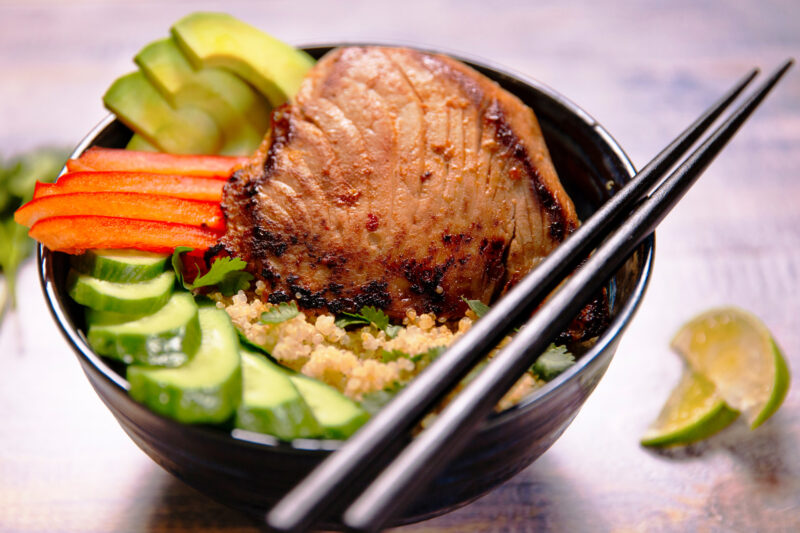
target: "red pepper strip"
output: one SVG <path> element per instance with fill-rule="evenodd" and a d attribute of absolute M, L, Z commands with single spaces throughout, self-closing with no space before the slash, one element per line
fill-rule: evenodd
<path fill-rule="evenodd" d="M 68 159 L 67 164 L 67 168 L 69 172 L 88 172 L 95 171 L 95 169 L 81 162 L 77 159 Z"/>
<path fill-rule="evenodd" d="M 215 245 L 219 237 L 219 233 L 200 227 L 173 223 L 98 216 L 65 216 L 46 218 L 38 221 L 29 231 L 29 235 L 51 250 L 74 254 L 78 254 L 88 249 L 135 249 L 163 253 L 169 253 L 179 246 L 188 246 L 197 251 L 205 250 Z"/>
<path fill-rule="evenodd" d="M 225 231 L 225 223 L 219 203 L 198 201 L 148 194 L 121 192 L 80 192 L 44 197 L 30 201 L 15 212 L 14 217 L 17 223 L 30 227 L 41 219 L 60 216 L 93 215 L 178 223 L 204 227 L 221 232 Z"/>
<path fill-rule="evenodd" d="M 216 179 L 204 177 L 143 173 L 137 172 L 71 172 L 60 177 L 55 184 L 36 183 L 33 199 L 52 195 L 79 192 L 135 192 L 205 201 L 220 202 L 222 198 L 223 181 Z"/>
<path fill-rule="evenodd" d="M 101 171 L 117 171 L 146 172 L 164 174 L 176 174 L 211 177 L 219 179 L 227 179 L 236 167 L 247 162 L 250 158 L 244 157 L 205 155 L 182 155 L 152 152 L 146 152 L 118 149 L 92 147 L 83 153 L 78 160 L 68 160 L 67 165 L 68 171 L 78 171 L 90 169 Z"/>
<path fill-rule="evenodd" d="M 200 276 L 208 272 L 209 268 L 202 253 L 198 254 L 195 250 L 182 254 L 181 259 L 183 266 L 183 272 L 185 281 L 191 283 Z M 211 259 L 212 262 L 215 259 Z"/>

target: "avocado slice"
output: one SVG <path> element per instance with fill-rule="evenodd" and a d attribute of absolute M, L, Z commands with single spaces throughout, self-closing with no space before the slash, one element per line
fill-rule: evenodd
<path fill-rule="evenodd" d="M 269 100 L 273 107 L 279 106 L 295 95 L 306 73 L 314 65 L 314 60 L 307 54 L 229 15 L 221 13 L 198 12 L 188 15 L 176 23 L 171 30 L 178 45 L 194 67 L 222 67 L 234 72 L 251 84 Z"/>
<path fill-rule="evenodd" d="M 131 129 L 149 143 L 166 152 L 187 154 L 196 153 L 217 153 L 222 144 L 223 137 L 214 120 L 206 113 L 195 107 L 173 109 L 166 100 L 147 80 L 143 74 L 137 71 L 121 77 L 116 80 L 104 95 L 103 100 L 106 107 Z"/>
<path fill-rule="evenodd" d="M 271 108 L 267 100 L 244 81 L 229 71 L 212 67 L 195 70 L 172 39 L 167 38 L 148 44 L 134 59 L 145 76 L 173 108 L 195 107 L 204 111 L 215 120 L 225 139 L 219 153 L 229 155 L 248 155 L 255 151 L 268 127 Z"/>
<path fill-rule="evenodd" d="M 172 38 L 166 38 L 151 43 L 144 48 L 133 59 L 148 79 L 173 107 L 181 107 L 202 98 L 204 106 L 207 100 L 217 103 L 228 112 L 242 118 L 263 134 L 269 126 L 271 107 L 268 101 L 245 81 L 225 69 L 210 67 L 195 70 Z"/>
<path fill-rule="evenodd" d="M 130 140 L 126 146 L 128 150 L 155 152 L 161 151 L 157 147 L 145 140 L 141 135 L 134 133 Z"/>

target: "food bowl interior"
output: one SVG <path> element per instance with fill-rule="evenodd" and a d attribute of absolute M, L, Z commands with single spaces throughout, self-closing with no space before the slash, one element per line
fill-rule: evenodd
<path fill-rule="evenodd" d="M 83 311 L 67 294 L 65 283 L 70 261 L 66 254 L 52 252 L 39 246 L 39 270 L 46 298 L 56 321 L 76 352 L 91 383 L 134 441 L 162 466 L 201 490 L 227 503 L 254 512 L 262 512 L 279 494 L 266 495 L 267 487 L 251 487 L 252 497 L 234 487 L 224 494 L 226 484 L 219 480 L 220 472 L 232 472 L 234 467 L 225 464 L 215 471 L 216 463 L 228 461 L 226 454 L 216 450 L 212 461 L 198 448 L 198 459 L 189 461 L 169 456 L 171 446 L 176 446 L 177 433 L 153 436 L 151 431 L 188 433 L 196 441 L 207 439 L 211 447 L 241 446 L 243 457 L 229 461 L 252 460 L 268 463 L 263 453 L 275 453 L 293 456 L 306 454 L 310 457 L 286 483 L 289 487 L 326 454 L 340 445 L 338 441 L 299 441 L 284 443 L 265 436 L 211 427 L 186 427 L 149 412 L 128 397 L 124 371 L 94 354 L 85 340 Z M 541 438 L 536 432 L 547 432 L 536 447 L 529 443 L 512 465 L 505 465 L 489 475 L 483 484 L 474 482 L 481 475 L 474 463 L 464 466 L 464 475 L 442 474 L 447 483 L 472 483 L 466 491 L 448 497 L 434 497 L 410 510 L 398 523 L 414 521 L 444 512 L 474 499 L 523 468 L 550 446 L 570 422 L 607 367 L 623 329 L 629 322 L 645 290 L 653 255 L 654 240 L 652 236 L 641 244 L 608 284 L 610 311 L 609 326 L 573 367 L 514 407 L 492 417 L 481 431 L 481 435 L 495 434 L 488 441 L 495 451 L 506 434 Z M 633 175 L 634 169 L 627 157 L 609 134 L 586 113 L 554 91 L 535 81 L 475 62 L 459 58 L 494 80 L 528 104 L 537 115 L 559 177 L 576 205 L 580 218 L 585 219 Z M 91 146 L 124 147 L 131 136 L 131 131 L 112 117 L 108 117 L 75 149 L 74 158 Z M 537 409 L 555 401 L 556 393 L 564 397 L 557 400 L 564 404 L 565 414 L 551 425 L 540 429 L 528 427 L 535 422 Z M 306 47 L 313 57 L 319 57 L 333 46 Z"/>

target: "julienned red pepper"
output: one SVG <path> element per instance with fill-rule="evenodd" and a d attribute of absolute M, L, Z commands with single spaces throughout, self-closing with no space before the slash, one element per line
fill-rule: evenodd
<path fill-rule="evenodd" d="M 51 250 L 77 254 L 89 249 L 134 249 L 164 253 L 172 252 L 177 246 L 189 246 L 197 252 L 208 249 L 216 244 L 220 236 L 218 232 L 196 226 L 163 222 L 100 216 L 63 216 L 43 219 L 34 224 L 28 234 Z"/>
<path fill-rule="evenodd" d="M 122 192 L 80 192 L 41 197 L 27 203 L 15 212 L 14 217 L 17 223 L 30 227 L 40 220 L 45 218 L 82 215 L 92 215 L 167 222 L 203 227 L 220 232 L 225 231 L 225 223 L 219 203 L 190 200 L 159 195 Z"/>
<path fill-rule="evenodd" d="M 221 202 L 224 181 L 214 178 L 180 175 L 158 174 L 139 172 L 127 172 L 107 171 L 71 172 L 61 176 L 55 184 L 37 182 L 33 198 L 36 199 L 51 195 L 81 192 L 134 192 L 169 196 L 196 200 Z"/>
<path fill-rule="evenodd" d="M 220 156 L 214 155 L 182 155 L 152 152 L 144 152 L 119 149 L 92 147 L 83 153 L 77 160 L 72 159 L 67 162 L 68 171 L 123 171 L 189 175 L 210 177 L 218 179 L 227 179 L 236 167 L 242 165 L 248 161 L 247 157 Z"/>

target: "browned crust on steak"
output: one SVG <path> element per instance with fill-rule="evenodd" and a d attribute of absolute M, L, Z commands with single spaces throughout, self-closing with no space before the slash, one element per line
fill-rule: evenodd
<path fill-rule="evenodd" d="M 402 318 L 408 309 L 451 317 L 464 313 L 462 297 L 490 302 L 523 276 L 579 225 L 574 207 L 557 178 L 534 113 L 518 99 L 467 66 L 448 57 L 399 48 L 355 47 L 334 50 L 313 67 L 294 102 L 274 111 L 271 131 L 250 164 L 235 173 L 226 185 L 222 204 L 228 227 L 223 243 L 229 252 L 246 260 L 253 273 L 267 284 L 266 298 L 273 302 L 295 299 L 306 310 L 355 311 L 368 304 L 383 309 L 394 319 Z"/>

